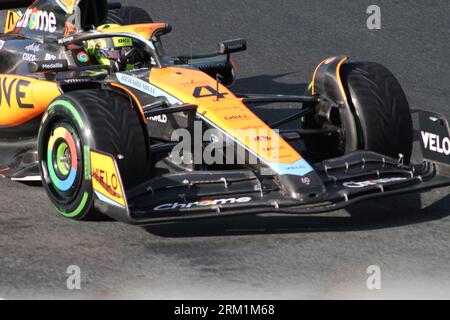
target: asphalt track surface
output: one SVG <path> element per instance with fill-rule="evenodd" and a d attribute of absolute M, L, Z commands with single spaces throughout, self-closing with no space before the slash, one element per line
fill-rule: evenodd
<path fill-rule="evenodd" d="M 0 298 L 8 299 L 21 298 L 146 298 L 150 299 L 273 298 L 299 299 L 330 298 L 450 298 L 450 205 L 449 188 L 421 195 L 411 195 L 369 203 L 320 217 L 249 217 L 184 223 L 146 228 L 135 227 L 113 222 L 83 223 L 65 220 L 55 213 L 41 188 L 0 180 Z M 148 10 L 157 21 L 169 21 L 175 28 L 165 41 L 172 53 L 189 52 L 191 45 L 199 52 L 210 52 L 220 40 L 246 36 L 249 44 L 248 52 L 237 55 L 240 78 L 235 89 L 243 92 L 301 94 L 316 65 L 325 57 L 345 52 L 355 60 L 377 61 L 389 67 L 397 76 L 404 88 L 412 107 L 432 109 L 450 116 L 450 67 L 448 62 L 450 49 L 450 4 L 447 0 L 423 1 L 333 1 L 179 0 L 154 0 L 150 1 L 122 1 L 126 4 L 140 5 Z M 382 30 L 369 31 L 366 26 L 366 8 L 375 2 L 382 9 Z M 66 287 L 68 265 L 79 265 L 82 274 L 81 290 L 68 291 Z M 381 290 L 367 290 L 368 265 L 378 265 L 381 269 Z"/>

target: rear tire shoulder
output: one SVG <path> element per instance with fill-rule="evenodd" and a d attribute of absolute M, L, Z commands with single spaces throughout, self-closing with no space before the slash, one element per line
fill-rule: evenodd
<path fill-rule="evenodd" d="M 108 12 L 107 23 L 117 24 L 122 25 L 136 24 L 145 23 L 151 23 L 154 21 L 149 14 L 143 9 L 138 7 L 130 6 L 123 6 L 119 9 L 109 10 Z"/>

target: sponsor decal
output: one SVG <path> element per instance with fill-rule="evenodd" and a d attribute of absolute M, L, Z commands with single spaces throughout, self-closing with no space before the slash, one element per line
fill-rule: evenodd
<path fill-rule="evenodd" d="M 269 166 L 280 175 L 291 175 L 304 176 L 312 171 L 313 171 L 313 169 L 304 158 L 299 160 L 293 163 L 269 163 Z"/>
<path fill-rule="evenodd" d="M 46 53 L 44 60 L 48 61 L 51 60 L 56 60 L 57 58 L 57 56 L 52 54 Z"/>
<path fill-rule="evenodd" d="M 23 79 L 19 79 L 10 77 L 0 77 L 1 94 L 0 95 L 0 109 L 7 108 L 12 109 L 10 108 L 17 107 L 23 109 L 28 109 L 33 108 L 33 104 L 29 103 L 31 99 L 29 87 L 31 82 Z"/>
<path fill-rule="evenodd" d="M 242 111 L 244 109 L 240 106 L 220 106 L 215 108 L 214 107 L 213 111 L 217 112 L 233 110 L 238 110 Z"/>
<path fill-rule="evenodd" d="M 56 82 L 44 81 L 34 78 L 17 75 L 8 75 L 4 74 L 0 76 L 0 126 L 7 126 L 12 127 L 23 124 L 28 121 L 42 114 L 47 109 L 49 105 L 57 96 L 62 95 Z"/>
<path fill-rule="evenodd" d="M 398 182 L 407 180 L 407 178 L 401 177 L 393 177 L 389 178 L 375 179 L 364 181 L 357 181 L 359 182 L 353 181 L 343 183 L 344 188 L 345 187 L 352 188 L 363 188 L 372 186 L 381 185 L 393 182 Z"/>
<path fill-rule="evenodd" d="M 24 61 L 33 62 L 37 60 L 36 57 L 36 55 L 31 53 L 24 53 L 22 57 L 22 58 Z"/>
<path fill-rule="evenodd" d="M 15 28 L 17 23 L 22 15 L 23 15 L 21 11 L 8 11 L 5 24 L 4 33 L 8 33 L 13 31 Z"/>
<path fill-rule="evenodd" d="M 44 63 L 39 63 L 39 69 L 44 70 L 61 70 L 66 69 L 67 65 L 65 63 L 61 62 L 47 62 L 49 63 L 42 62 Z"/>
<path fill-rule="evenodd" d="M 109 195 L 117 199 L 121 199 L 121 195 L 117 192 L 115 191 L 118 187 L 118 178 L 113 172 L 110 176 L 108 172 L 101 169 L 96 169 L 92 174 L 92 179 L 96 180 L 103 188 L 105 190 L 106 190 Z"/>
<path fill-rule="evenodd" d="M 304 177 L 300 177 L 302 178 L 300 179 L 302 183 L 302 184 L 309 185 L 311 184 L 311 179 L 309 177 L 305 176 Z"/>
<path fill-rule="evenodd" d="M 420 141 L 423 157 L 429 160 L 436 161 L 441 163 L 450 164 L 450 130 L 448 126 L 448 122 L 443 116 L 433 113 L 423 111 L 419 113 L 419 121 Z"/>
<path fill-rule="evenodd" d="M 302 165 L 295 165 L 293 166 L 288 166 L 285 168 L 286 172 L 293 171 L 302 170 L 306 168 Z"/>
<path fill-rule="evenodd" d="M 292 157 L 288 154 L 284 154 L 286 155 L 278 155 L 278 158 L 281 159 L 285 158 L 289 158 Z"/>
<path fill-rule="evenodd" d="M 27 52 L 31 52 L 36 53 L 40 51 L 41 50 L 40 43 L 33 43 L 25 47 L 25 49 Z"/>
<path fill-rule="evenodd" d="M 86 52 L 82 51 L 77 54 L 77 60 L 82 63 L 87 63 L 89 60 L 89 56 Z"/>
<path fill-rule="evenodd" d="M 262 135 L 264 136 L 257 136 L 253 139 L 256 141 L 269 141 L 273 139 L 271 137 L 266 135 L 267 136 Z"/>
<path fill-rule="evenodd" d="M 267 151 L 275 151 L 279 150 L 280 151 L 285 149 L 285 147 L 281 145 L 277 146 L 263 147 L 260 149 L 263 151 L 269 152 Z"/>
<path fill-rule="evenodd" d="M 163 97 L 167 98 L 170 104 L 177 104 L 181 106 L 182 102 L 166 92 L 151 84 L 147 82 L 132 76 L 122 73 L 117 73 L 116 75 L 118 80 L 120 83 L 137 90 L 155 97 Z"/>
<path fill-rule="evenodd" d="M 448 156 L 450 155 L 450 139 L 447 137 L 442 137 L 436 134 L 431 133 L 429 132 L 421 131 L 421 135 L 424 147 L 426 149 L 433 152 Z"/>
<path fill-rule="evenodd" d="M 121 47 L 125 46 L 132 47 L 133 45 L 133 40 L 130 38 L 113 38 L 113 42 L 115 47 Z"/>
<path fill-rule="evenodd" d="M 17 24 L 16 27 L 21 28 L 27 28 L 31 30 L 42 31 L 53 33 L 56 31 L 56 17 L 54 13 L 41 10 L 35 7 L 36 8 L 30 8 L 22 15 Z"/>
<path fill-rule="evenodd" d="M 23 54 L 22 59 L 26 61 L 33 62 L 37 60 L 36 55 L 41 49 L 41 44 L 39 43 L 33 43 L 26 46 L 25 49 L 26 52 Z"/>
<path fill-rule="evenodd" d="M 235 115 L 229 116 L 225 116 L 224 119 L 228 121 L 239 121 L 248 120 L 249 118 L 249 116 L 245 114 L 240 114 L 242 115 Z"/>
<path fill-rule="evenodd" d="M 257 125 L 253 126 L 249 126 L 241 127 L 240 130 L 255 130 L 264 129 L 264 127 L 260 125 Z"/>
<path fill-rule="evenodd" d="M 58 40 L 58 44 L 65 44 L 70 42 L 74 40 L 74 37 L 72 36 L 68 36 L 70 37 L 65 37 L 61 39 Z"/>
<path fill-rule="evenodd" d="M 167 115 L 158 115 L 156 116 L 148 117 L 147 119 L 154 122 L 157 122 L 166 124 L 168 122 L 168 118 Z"/>
<path fill-rule="evenodd" d="M 185 89 L 186 88 L 208 84 L 208 81 L 204 80 L 194 80 L 194 79 L 188 82 L 181 83 L 181 87 L 182 85 Z"/>
<path fill-rule="evenodd" d="M 180 203 L 176 202 L 163 204 L 158 206 L 153 209 L 155 211 L 174 210 L 181 209 L 201 207 L 209 207 L 217 205 L 237 204 L 250 202 L 253 199 L 250 197 L 242 197 L 240 198 L 229 198 L 210 200 L 202 200 L 194 202 L 184 203 Z"/>
<path fill-rule="evenodd" d="M 124 194 L 124 191 L 116 163 L 111 156 L 93 151 L 91 151 L 91 172 L 93 189 L 101 200 L 116 206 L 124 207 L 126 206 Z"/>
<path fill-rule="evenodd" d="M 244 50 L 245 50 L 245 43 L 244 43 L 240 41 L 236 41 L 235 43 L 229 42 L 226 43 L 228 44 L 222 44 L 221 47 L 224 47 L 228 50 L 226 51 Z"/>

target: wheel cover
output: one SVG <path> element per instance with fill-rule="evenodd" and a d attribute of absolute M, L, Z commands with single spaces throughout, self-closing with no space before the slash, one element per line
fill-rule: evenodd
<path fill-rule="evenodd" d="M 80 155 L 76 146 L 76 142 L 78 138 L 73 128 L 67 125 L 61 125 L 54 128 L 49 138 L 47 148 L 47 167 L 50 179 L 55 189 L 60 195 L 71 196 L 76 190 L 76 179 L 79 165 Z"/>
<path fill-rule="evenodd" d="M 65 177 L 70 173 L 71 165 L 71 152 L 70 148 L 66 142 L 64 141 L 65 142 L 61 142 L 57 148 L 56 155 L 56 159 L 57 169 L 62 176 Z"/>

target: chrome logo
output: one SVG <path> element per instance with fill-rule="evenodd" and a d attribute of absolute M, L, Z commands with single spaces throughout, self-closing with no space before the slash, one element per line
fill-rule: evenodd
<path fill-rule="evenodd" d="M 172 210 L 183 209 L 197 207 L 209 207 L 217 205 L 223 205 L 241 203 L 246 203 L 252 201 L 252 197 L 242 197 L 240 198 L 230 198 L 210 200 L 200 200 L 195 202 L 185 203 L 177 203 L 179 202 L 172 203 L 168 203 L 157 206 L 153 210 L 157 211 Z"/>
<path fill-rule="evenodd" d="M 89 61 L 89 57 L 87 53 L 83 51 L 77 54 L 77 60 L 82 63 L 85 63 Z"/>
<path fill-rule="evenodd" d="M 56 31 L 56 15 L 52 12 L 48 12 L 40 10 L 36 8 L 30 8 L 22 15 L 17 24 L 16 27 L 21 28 L 27 28 L 31 30 L 36 30 L 48 32 L 53 33 Z"/>

